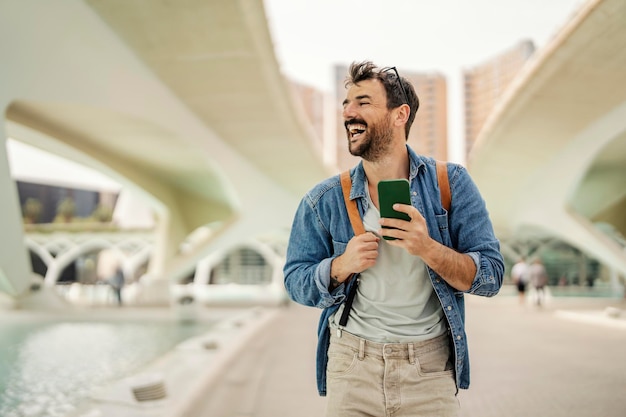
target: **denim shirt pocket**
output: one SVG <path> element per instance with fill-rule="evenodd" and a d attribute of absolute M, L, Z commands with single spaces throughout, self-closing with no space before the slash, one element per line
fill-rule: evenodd
<path fill-rule="evenodd" d="M 444 214 L 435 215 L 438 230 L 440 235 L 438 240 L 445 246 L 451 247 L 451 242 L 447 210 L 446 212 L 444 208 Z"/>
<path fill-rule="evenodd" d="M 347 245 L 347 243 L 340 242 L 335 240 L 332 241 L 333 249 L 333 257 L 336 257 L 341 255 L 345 252 Z"/>

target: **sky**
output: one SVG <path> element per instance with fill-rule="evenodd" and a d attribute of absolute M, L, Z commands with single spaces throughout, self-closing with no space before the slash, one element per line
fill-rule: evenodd
<path fill-rule="evenodd" d="M 585 2 L 584 0 L 264 0 L 266 13 L 279 64 L 284 75 L 291 79 L 330 93 L 333 87 L 332 77 L 333 66 L 368 59 L 381 66 L 397 66 L 400 70 L 420 72 L 438 72 L 445 75 L 448 83 L 449 141 L 449 160 L 464 163 L 462 70 L 476 66 L 526 39 L 532 40 L 538 49 L 547 44 Z"/>

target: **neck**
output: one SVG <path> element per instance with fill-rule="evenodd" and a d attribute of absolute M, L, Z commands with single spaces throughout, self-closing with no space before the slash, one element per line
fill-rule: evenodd
<path fill-rule="evenodd" d="M 379 181 L 383 180 L 403 178 L 408 180 L 409 176 L 409 160 L 408 151 L 405 142 L 390 149 L 388 153 L 375 161 L 363 161 L 363 165 L 366 176 L 370 185 L 376 187 Z"/>

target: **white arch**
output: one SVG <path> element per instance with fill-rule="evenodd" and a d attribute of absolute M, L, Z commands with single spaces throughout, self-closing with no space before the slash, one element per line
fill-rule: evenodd
<path fill-rule="evenodd" d="M 233 246 L 227 250 L 215 251 L 205 258 L 198 262 L 194 278 L 194 286 L 203 286 L 209 284 L 210 272 L 215 267 L 234 251 L 246 248 L 258 253 L 268 264 L 272 269 L 272 283 L 277 282 L 277 272 L 282 285 L 282 278 L 280 278 L 282 271 L 282 265 L 283 259 L 268 245 L 257 240 L 248 240 L 244 242 Z"/>
<path fill-rule="evenodd" d="M 39 256 L 46 266 L 49 267 L 53 263 L 55 259 L 47 249 L 46 247 L 29 238 L 25 238 L 25 244 L 27 248 Z"/>
<path fill-rule="evenodd" d="M 110 242 L 100 238 L 98 238 L 93 240 L 87 241 L 80 245 L 78 245 L 58 256 L 49 267 L 45 279 L 45 284 L 49 286 L 55 285 L 63 269 L 82 255 L 96 250 L 111 249 L 116 252 L 119 259 L 123 262 L 126 256 L 122 251 Z"/>
<path fill-rule="evenodd" d="M 53 239 L 46 242 L 44 246 L 48 252 L 52 252 L 53 248 L 54 249 L 60 248 L 61 250 L 54 256 L 58 256 L 59 254 L 71 249 L 72 248 L 77 246 L 77 242 L 75 242 L 68 238 L 63 236 L 58 236 Z"/>

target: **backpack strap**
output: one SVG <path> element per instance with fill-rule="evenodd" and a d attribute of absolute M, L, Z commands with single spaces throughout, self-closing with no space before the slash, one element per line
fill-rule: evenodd
<path fill-rule="evenodd" d="M 348 213 L 351 224 L 355 235 L 363 234 L 365 231 L 357 206 L 356 201 L 350 199 L 351 184 L 351 179 L 349 170 L 345 170 L 347 171 L 342 172 L 340 177 L 344 200 Z"/>
<path fill-rule="evenodd" d="M 352 184 L 349 169 L 340 174 L 343 195 L 345 204 L 354 233 L 357 235 L 365 233 L 364 226 L 357 207 L 356 201 L 350 199 L 350 193 Z M 344 309 L 340 318 L 339 323 L 340 326 L 345 326 L 347 322 L 349 315 L 357 290 L 359 280 L 357 279 L 352 286 L 346 298 Z M 353 278 L 354 274 L 351 274 L 346 281 L 347 282 Z"/>
<path fill-rule="evenodd" d="M 349 170 L 345 170 L 340 176 L 344 200 L 352 227 L 355 235 L 365 233 L 364 227 L 357 208 L 356 201 L 350 199 L 351 183 L 351 179 Z M 447 163 L 443 161 L 436 161 L 437 178 L 440 189 L 440 195 L 442 207 L 449 211 L 451 207 L 451 192 L 449 182 L 447 167 Z"/>
<path fill-rule="evenodd" d="M 449 211 L 451 206 L 451 194 L 448 176 L 447 163 L 442 161 L 436 161 L 437 176 L 440 189 L 440 195 L 442 207 Z"/>

